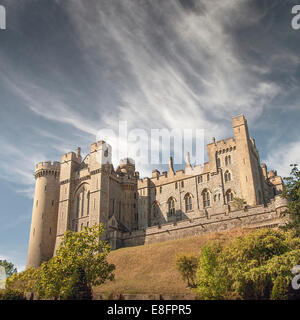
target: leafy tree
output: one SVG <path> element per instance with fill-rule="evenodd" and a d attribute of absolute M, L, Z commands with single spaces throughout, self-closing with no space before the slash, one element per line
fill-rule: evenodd
<path fill-rule="evenodd" d="M 292 231 L 287 232 L 268 229 L 262 229 L 251 233 L 244 237 L 240 237 L 226 245 L 222 245 L 216 242 L 206 245 L 202 250 L 196 274 L 197 292 L 202 299 L 288 299 L 299 297 L 299 292 L 291 289 L 291 281 L 294 276 L 291 271 L 294 266 L 300 264 L 300 238 L 295 235 Z"/>
<path fill-rule="evenodd" d="M 103 225 L 90 227 L 80 232 L 67 231 L 64 236 L 55 256 L 47 262 L 42 263 L 38 277 L 37 286 L 37 290 L 40 297 L 48 298 L 75 299 L 86 299 L 91 298 L 92 286 L 98 286 L 102 284 L 107 280 L 114 280 L 113 270 L 116 268 L 113 264 L 109 264 L 106 259 L 111 247 L 104 241 L 99 240 L 104 231 Z"/>
<path fill-rule="evenodd" d="M 285 183 L 283 190 L 282 196 L 288 200 L 289 200 L 287 212 L 291 219 L 291 223 L 287 225 L 286 229 L 292 228 L 296 229 L 297 234 L 300 235 L 300 172 L 298 168 L 297 164 L 291 164 L 291 168 L 290 177 L 284 177 Z"/>
<path fill-rule="evenodd" d="M 9 277 L 18 272 L 17 271 L 17 270 L 12 263 L 7 261 L 8 260 L 0 260 L 0 266 L 4 267 L 6 272 L 7 277 Z"/>
<path fill-rule="evenodd" d="M 192 287 L 192 288 L 196 287 L 195 282 L 195 275 L 197 268 L 198 262 L 198 258 L 192 255 L 187 255 L 181 254 L 176 256 L 176 267 L 177 269 L 181 274 L 184 281 L 187 281 L 188 285 L 188 287 Z"/>
<path fill-rule="evenodd" d="M 116 268 L 113 264 L 109 264 L 106 259 L 110 251 L 109 245 L 105 241 L 99 240 L 104 231 L 103 225 L 99 225 L 87 228 L 80 232 L 67 231 L 64 235 L 55 256 L 47 262 L 44 262 L 39 269 L 30 268 L 23 272 L 15 275 L 8 279 L 6 286 L 8 290 L 14 290 L 19 289 L 25 292 L 37 292 L 40 298 L 61 299 L 91 299 L 92 295 L 92 286 L 98 286 L 102 284 L 107 280 L 114 280 L 113 270 Z"/>

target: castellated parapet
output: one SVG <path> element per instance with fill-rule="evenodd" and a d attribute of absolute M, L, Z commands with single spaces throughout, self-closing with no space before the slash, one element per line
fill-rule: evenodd
<path fill-rule="evenodd" d="M 161 172 L 156 169 L 152 171 L 152 176 L 140 179 L 133 160 L 128 158 L 122 159 L 116 169 L 111 163 L 112 149 L 104 140 L 91 144 L 89 154 L 82 160 L 80 148 L 76 152 L 69 152 L 61 156 L 61 162 L 42 162 L 37 164 L 35 169 L 36 186 L 34 200 L 27 266 L 37 267 L 54 255 L 66 230 L 79 232 L 85 227 L 102 223 L 106 231 L 104 237 L 114 249 L 124 246 L 136 245 L 179 238 L 240 227 L 256 228 L 261 227 L 275 227 L 285 223 L 281 214 L 287 209 L 287 201 L 281 197 L 284 182 L 274 169 L 268 172 L 266 164 L 261 164 L 255 141 L 249 134 L 247 122 L 244 115 L 232 118 L 233 136 L 222 140 L 213 139 L 207 146 L 208 162 L 191 166 L 189 154 L 186 155 L 184 169 L 174 171 L 172 157 L 170 157 L 168 170 Z M 235 201 L 236 197 L 243 200 L 242 206 L 238 206 Z"/>

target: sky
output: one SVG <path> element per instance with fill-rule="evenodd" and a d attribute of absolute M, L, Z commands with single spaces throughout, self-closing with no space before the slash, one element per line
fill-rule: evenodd
<path fill-rule="evenodd" d="M 277 169 L 279 175 L 285 176 L 289 175 L 289 163 L 300 163 L 300 131 L 299 127 L 300 109 L 300 30 L 294 30 L 291 26 L 292 15 L 291 10 L 296 1 L 256 0 L 75 0 L 0 0 L 0 4 L 6 8 L 6 30 L 0 30 L 0 219 L 0 259 L 8 259 L 16 265 L 19 271 L 23 270 L 26 264 L 34 188 L 34 167 L 37 162 L 49 160 L 60 160 L 61 155 L 81 147 L 83 154 L 87 154 L 91 143 L 96 141 L 98 130 L 105 128 L 117 129 L 119 121 L 127 121 L 128 129 L 179 128 L 204 129 L 205 142 L 211 142 L 212 136 L 219 140 L 232 136 L 231 118 L 242 113 L 247 117 L 251 137 L 255 138 L 261 161 L 266 163 L 269 169 Z M 141 166 L 138 170 L 142 176 L 149 175 L 153 167 Z"/>

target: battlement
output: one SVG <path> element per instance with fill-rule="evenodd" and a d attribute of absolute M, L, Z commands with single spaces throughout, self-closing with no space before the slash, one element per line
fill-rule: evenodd
<path fill-rule="evenodd" d="M 81 157 L 77 157 L 79 156 L 73 152 L 69 152 L 69 153 L 62 155 L 61 159 L 61 163 L 69 161 L 72 161 L 81 162 Z"/>
<path fill-rule="evenodd" d="M 35 170 L 36 172 L 40 170 L 54 170 L 59 171 L 60 169 L 60 162 L 54 161 L 55 162 L 48 161 L 44 161 L 46 162 L 40 162 L 37 164 L 36 165 Z"/>
<path fill-rule="evenodd" d="M 90 151 L 91 153 L 97 151 L 99 147 L 105 144 L 106 144 L 106 142 L 102 140 L 101 140 L 99 141 L 98 141 L 94 143 L 92 143 L 90 147 Z"/>
<path fill-rule="evenodd" d="M 236 127 L 243 125 L 246 125 L 247 124 L 247 120 L 246 120 L 244 115 L 242 114 L 238 116 L 232 118 L 232 124 L 233 128 Z"/>

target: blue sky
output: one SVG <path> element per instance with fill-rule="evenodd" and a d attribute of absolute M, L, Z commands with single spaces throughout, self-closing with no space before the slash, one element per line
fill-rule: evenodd
<path fill-rule="evenodd" d="M 81 146 L 83 153 L 87 153 L 91 143 L 95 141 L 97 131 L 103 127 L 116 128 L 119 120 L 128 120 L 128 128 L 200 128 L 205 130 L 205 140 L 210 141 L 213 136 L 220 139 L 232 136 L 231 117 L 243 113 L 247 117 L 251 136 L 255 138 L 260 154 L 261 160 L 284 176 L 289 173 L 289 163 L 300 163 L 300 137 L 299 133 L 300 99 L 299 83 L 300 79 L 300 30 L 291 29 L 291 8 L 297 1 L 213 0 L 121 0 L 53 0 L 49 1 L 27 0 L 0 0 L 0 5 L 6 6 L 7 18 L 7 30 L 0 30 L 0 192 L 1 196 L 0 257 L 9 259 L 21 270 L 26 263 L 34 184 L 34 165 L 38 162 L 48 160 L 59 160 L 62 154 Z M 150 167 L 138 168 L 142 175 L 148 175 Z"/>

